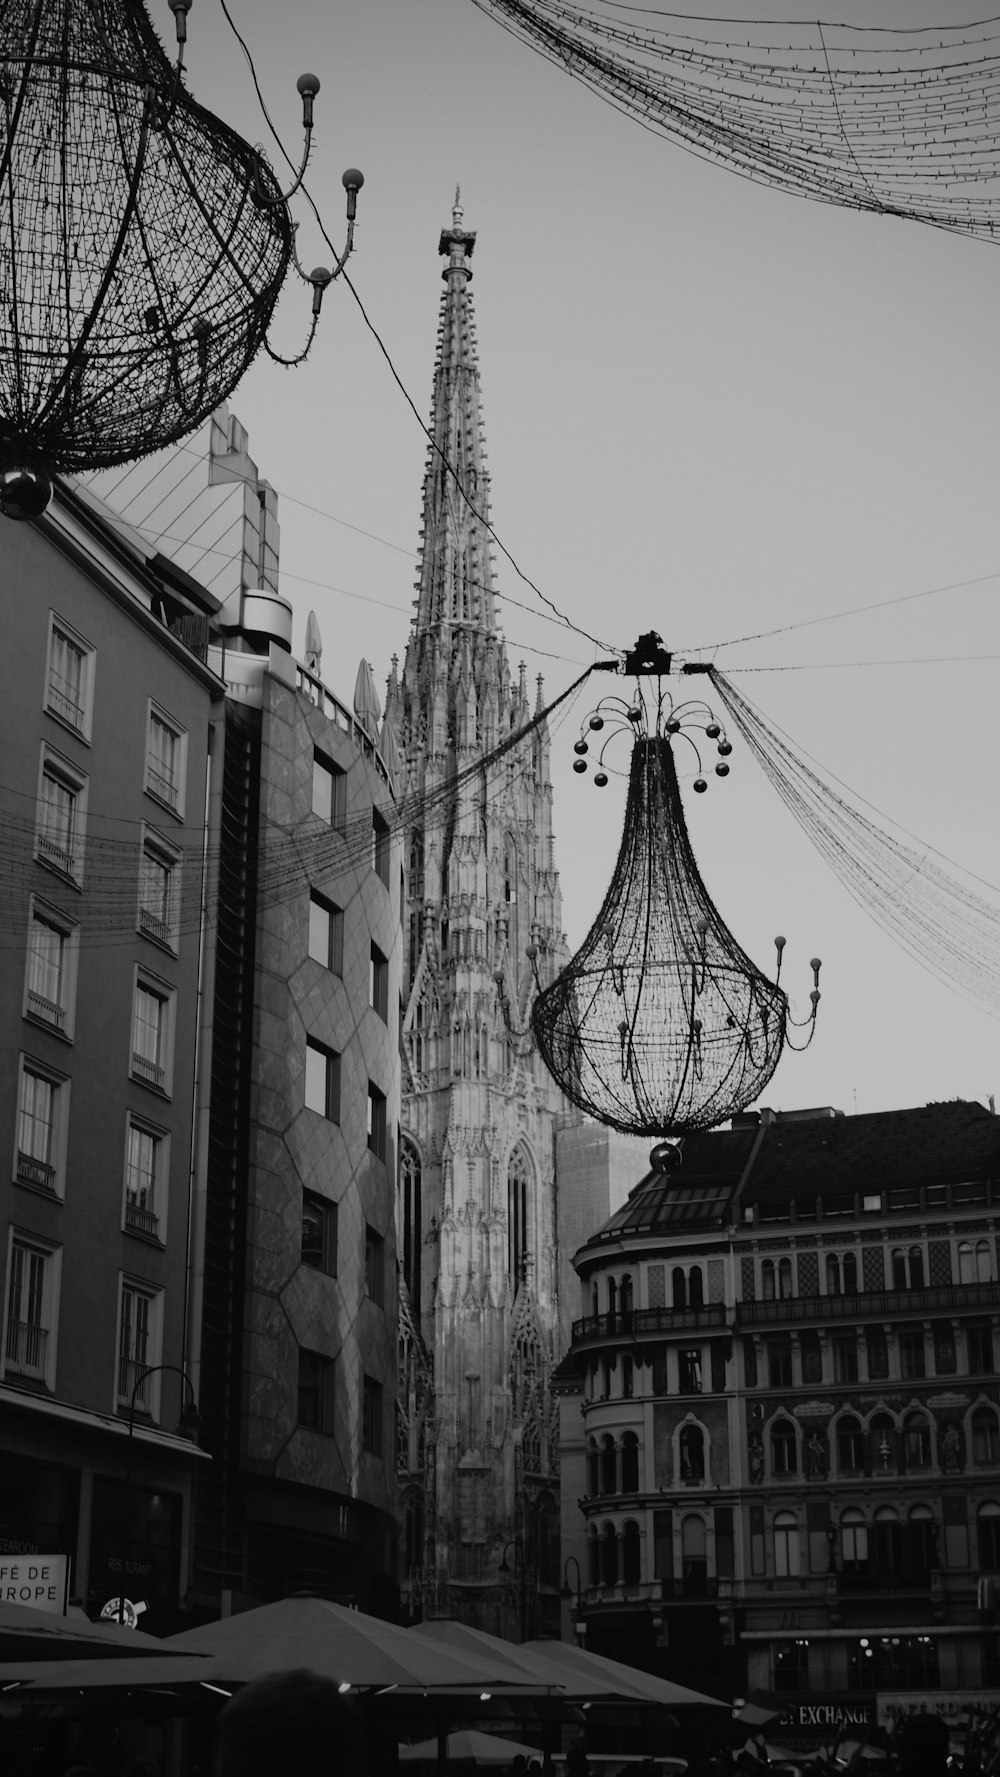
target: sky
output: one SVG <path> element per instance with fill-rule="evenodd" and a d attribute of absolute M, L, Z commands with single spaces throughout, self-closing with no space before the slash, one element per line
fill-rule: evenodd
<path fill-rule="evenodd" d="M 437 244 L 460 182 L 466 227 L 478 231 L 473 267 L 494 526 L 516 562 L 573 622 L 616 648 L 655 628 L 668 646 L 715 660 L 776 726 L 888 817 L 990 883 L 1000 883 L 995 777 L 1000 611 L 998 332 L 1000 249 L 911 223 L 821 206 L 749 183 L 643 130 L 511 37 L 468 0 L 230 0 L 275 123 L 294 156 L 301 140 L 296 78 L 307 68 L 321 77 L 309 184 L 336 243 L 343 239 L 343 168 L 364 170 L 351 281 L 421 417 L 428 418 L 441 281 Z M 762 1100 L 777 1110 L 824 1104 L 859 1113 L 1000 1093 L 998 1022 L 937 982 L 857 908 L 736 740 L 729 779 L 696 798 L 682 779 L 694 847 L 709 889 L 742 946 L 770 973 L 776 932 L 787 938 L 783 979 L 799 1017 L 808 1012 L 809 957 L 823 957 L 819 1025 L 808 1053 L 784 1057 Z M 282 590 L 295 606 L 294 649 L 301 654 L 309 610 L 319 617 L 325 681 L 346 701 L 363 655 L 383 688 L 393 653 L 403 657 L 412 606 L 426 442 L 348 288 L 332 285 L 310 360 L 295 371 L 259 358 L 231 399 L 263 475 L 280 493 Z M 553 728 L 554 817 L 568 941 L 577 948 L 601 904 L 622 828 L 624 783 L 599 792 L 572 773 L 572 746 L 596 693 Z M 243 57 L 216 0 L 200 0 L 188 19 L 191 92 L 253 141 L 270 142 Z M 501 556 L 497 572 L 510 661 L 543 673 L 549 701 L 596 657 L 587 641 L 541 616 L 537 597 Z M 899 26 L 935 22 L 927 0 L 829 5 L 823 18 Z M 293 279 L 278 308 L 271 344 L 292 355 L 306 335 L 310 293 Z M 331 258 L 305 204 L 293 198 L 300 257 L 310 267 Z M 719 17 L 796 19 L 802 5 L 719 0 Z"/>

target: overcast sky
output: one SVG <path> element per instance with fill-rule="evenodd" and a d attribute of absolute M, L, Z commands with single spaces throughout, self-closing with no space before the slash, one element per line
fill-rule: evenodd
<path fill-rule="evenodd" d="M 779 628 L 784 634 L 713 649 L 718 663 L 802 748 L 905 827 L 989 881 L 1000 882 L 995 791 L 996 689 L 1000 655 L 997 380 L 1000 250 L 921 226 L 820 206 L 751 185 L 645 132 L 510 37 L 467 0 L 231 0 L 277 125 L 296 154 L 300 137 L 296 76 L 309 67 L 321 77 L 311 186 L 336 240 L 341 239 L 345 166 L 365 171 L 352 278 L 407 390 L 427 417 L 441 287 L 437 244 L 460 180 L 467 227 L 478 230 L 474 281 L 494 522 L 509 551 L 555 603 L 596 636 L 622 646 L 653 627 L 675 648 L 705 648 Z M 820 1027 L 809 1055 L 785 1058 L 764 1099 L 778 1109 L 827 1103 L 864 1112 L 1000 1091 L 996 1022 L 935 982 L 859 912 L 737 742 L 729 781 L 685 801 L 706 883 L 741 943 L 770 972 L 776 932 L 786 935 L 785 981 L 801 1015 L 808 1009 L 809 956 L 824 958 Z M 393 652 L 403 655 L 412 603 L 425 442 L 347 288 L 332 286 L 308 365 L 288 372 L 261 358 L 232 400 L 263 474 L 281 493 L 283 591 L 294 602 L 297 652 L 312 608 L 324 635 L 323 677 L 347 699 L 363 654 L 382 688 Z M 568 939 L 578 946 L 603 897 L 622 825 L 623 783 L 599 792 L 569 769 L 585 701 L 554 734 L 555 819 Z M 240 51 L 215 0 L 199 0 L 189 19 L 190 89 L 252 140 L 270 143 Z M 498 573 L 503 619 L 512 664 L 543 672 L 550 699 L 594 657 L 587 643 L 532 614 L 538 602 L 501 558 Z M 941 7 L 885 0 L 825 9 L 825 19 L 926 25 Z M 310 297 L 300 285 L 283 297 L 272 340 L 288 352 L 304 337 Z M 304 262 L 330 260 L 306 207 L 293 199 Z M 837 613 L 989 574 L 990 580 L 855 617 Z M 766 16 L 796 18 L 802 6 L 767 0 Z M 718 13 L 752 20 L 755 8 L 724 0 Z M 152 3 L 165 42 L 173 35 L 165 4 Z"/>

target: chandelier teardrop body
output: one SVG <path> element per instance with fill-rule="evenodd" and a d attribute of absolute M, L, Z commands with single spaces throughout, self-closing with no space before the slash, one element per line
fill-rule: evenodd
<path fill-rule="evenodd" d="M 259 152 L 190 98 L 166 55 L 139 0 L 5 0 L 0 12 L 0 468 L 13 463 L 43 474 L 113 465 L 156 451 L 192 431 L 233 389 L 261 344 L 292 255 L 292 225 L 278 185 Z"/>
<path fill-rule="evenodd" d="M 616 869 L 601 911 L 578 954 L 533 1003 L 532 1026 L 543 1060 L 571 1102 L 604 1124 L 637 1136 L 676 1136 L 717 1125 L 752 1104 L 774 1072 L 784 1046 L 788 1016 L 787 996 L 755 967 L 728 930 L 705 888 L 690 845 L 669 737 L 657 734 L 634 741 L 624 831 Z"/>

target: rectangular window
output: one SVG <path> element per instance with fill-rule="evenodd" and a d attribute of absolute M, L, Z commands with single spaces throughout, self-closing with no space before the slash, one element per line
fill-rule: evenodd
<path fill-rule="evenodd" d="M 59 1276 L 61 1252 L 43 1245 L 26 1236 L 12 1234 L 9 1252 L 3 1351 L 3 1375 L 9 1379 L 15 1378 L 53 1388 L 55 1379 L 55 1355 Z"/>
<path fill-rule="evenodd" d="M 115 1400 L 117 1409 L 144 1414 L 155 1420 L 159 1409 L 159 1374 L 149 1374 L 159 1365 L 162 1322 L 162 1293 L 143 1284 L 123 1278 L 121 1285 Z"/>
<path fill-rule="evenodd" d="M 337 1054 L 309 1038 L 306 1045 L 305 1106 L 332 1122 L 339 1122 L 340 1109 L 339 1102 L 340 1059 Z"/>
<path fill-rule="evenodd" d="M 381 1456 L 383 1447 L 383 1389 L 381 1383 L 366 1375 L 363 1384 L 363 1450 L 376 1456 Z"/>
<path fill-rule="evenodd" d="M 968 1359 L 968 1370 L 970 1375 L 994 1374 L 993 1342 L 992 1331 L 990 1325 L 968 1325 L 966 1332 Z"/>
<path fill-rule="evenodd" d="M 176 953 L 179 924 L 181 868 L 179 854 L 165 841 L 147 830 L 143 835 L 140 866 L 138 929 L 142 935 Z"/>
<path fill-rule="evenodd" d="M 323 1433 L 332 1432 L 334 1423 L 334 1367 L 333 1360 L 317 1352 L 300 1347 L 298 1358 L 297 1422 L 300 1427 Z"/>
<path fill-rule="evenodd" d="M 165 1239 L 166 1208 L 168 1175 L 168 1138 L 165 1132 L 150 1127 L 130 1117 L 127 1127 L 126 1146 L 124 1225 L 126 1231 L 161 1241 Z"/>
<path fill-rule="evenodd" d="M 347 798 L 347 774 L 331 760 L 315 751 L 313 765 L 312 812 L 337 831 L 344 833 L 346 826 Z"/>
<path fill-rule="evenodd" d="M 925 1377 L 925 1342 L 922 1328 L 900 1330 L 899 1337 L 900 1369 L 902 1378 L 915 1379 Z"/>
<path fill-rule="evenodd" d="M 161 710 L 150 703 L 148 716 L 145 789 L 159 801 L 181 817 L 184 813 L 187 740 L 186 732 Z"/>
<path fill-rule="evenodd" d="M 678 1366 L 679 1392 L 683 1394 L 699 1394 L 702 1390 L 702 1354 L 700 1348 L 683 1349 L 678 1352 Z"/>
<path fill-rule="evenodd" d="M 14 1173 L 17 1182 L 59 1197 L 63 1196 L 64 1184 L 69 1081 L 23 1056 L 20 1063 Z"/>
<path fill-rule="evenodd" d="M 136 973 L 134 985 L 131 1072 L 134 1078 L 166 1095 L 172 1089 L 172 1060 L 175 995 L 173 989 L 149 976 L 140 967 Z"/>
<path fill-rule="evenodd" d="M 384 1238 L 375 1230 L 366 1225 L 365 1248 L 365 1286 L 367 1296 L 380 1307 L 384 1302 Z"/>
<path fill-rule="evenodd" d="M 857 1340 L 855 1334 L 835 1336 L 833 1340 L 834 1378 L 837 1383 L 852 1383 L 858 1381 L 859 1373 Z"/>
<path fill-rule="evenodd" d="M 337 976 L 343 973 L 343 911 L 313 891 L 310 895 L 308 955 Z"/>
<path fill-rule="evenodd" d="M 79 928 L 59 913 L 33 897 L 29 919 L 23 1015 L 57 1030 L 69 1038 L 73 1035 Z"/>
<path fill-rule="evenodd" d="M 45 702 L 46 709 L 86 741 L 90 739 L 95 654 L 93 649 L 67 625 L 53 615 L 50 622 Z"/>
<path fill-rule="evenodd" d="M 373 807 L 372 814 L 372 868 L 387 889 L 389 885 L 390 851 L 390 829 L 388 823 L 378 809 Z"/>
<path fill-rule="evenodd" d="M 43 747 L 39 781 L 35 854 L 39 861 L 79 886 L 82 880 L 87 792 L 87 778 L 47 747 Z"/>
<path fill-rule="evenodd" d="M 337 1205 L 315 1193 L 303 1191 L 301 1250 L 302 1263 L 331 1275 L 336 1275 L 337 1259 Z"/>
<path fill-rule="evenodd" d="M 370 1004 L 381 1020 L 387 1024 L 388 1020 L 388 1000 L 389 968 L 387 960 L 375 944 L 372 944 L 370 966 Z"/>
<path fill-rule="evenodd" d="M 384 1162 L 386 1154 L 386 1100 L 384 1094 L 370 1082 L 368 1092 L 368 1149 Z"/>
<path fill-rule="evenodd" d="M 773 1388 L 788 1388 L 792 1386 L 792 1354 L 790 1341 L 784 1340 L 771 1340 L 767 1344 L 768 1378 L 769 1386 Z"/>

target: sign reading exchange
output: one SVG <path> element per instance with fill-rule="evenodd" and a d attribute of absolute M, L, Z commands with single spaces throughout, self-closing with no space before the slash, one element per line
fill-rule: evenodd
<path fill-rule="evenodd" d="M 875 1698 L 853 1698 L 819 1697 L 813 1699 L 805 1698 L 789 1705 L 781 1717 L 777 1730 L 800 1734 L 812 1731 L 824 1736 L 852 1728 L 865 1728 L 874 1724 L 876 1719 Z"/>
<path fill-rule="evenodd" d="M 22 1604 L 59 1614 L 65 1614 L 69 1573 L 69 1557 L 63 1554 L 0 1557 L 0 1602 Z"/>

